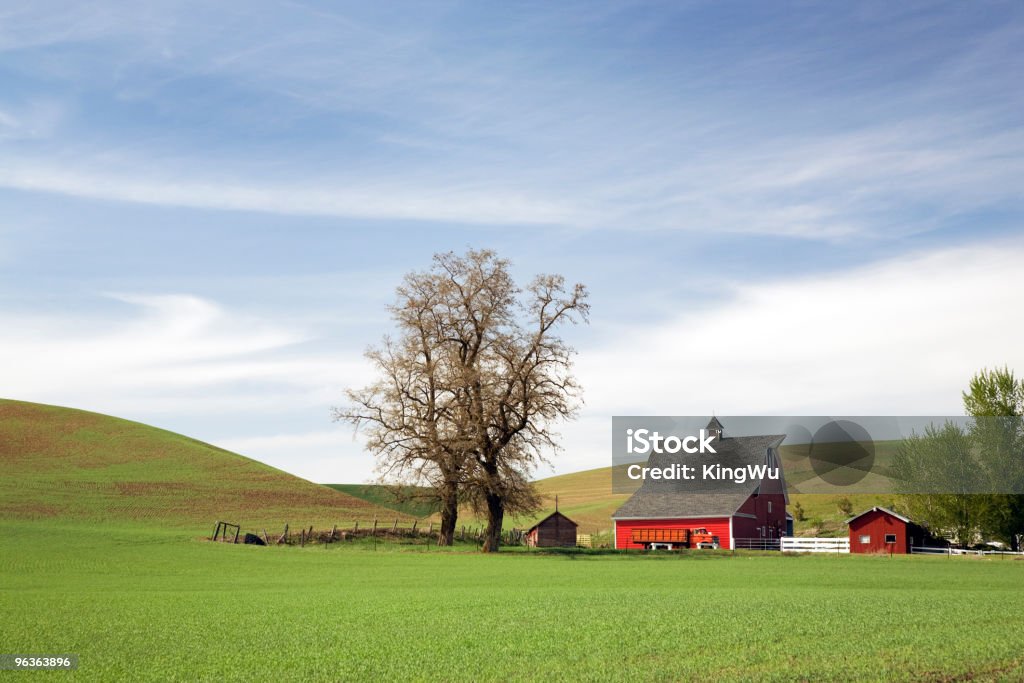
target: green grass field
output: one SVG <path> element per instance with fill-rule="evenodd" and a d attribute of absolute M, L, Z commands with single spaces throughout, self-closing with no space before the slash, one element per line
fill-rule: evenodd
<path fill-rule="evenodd" d="M 148 528 L 55 526 L 42 522 L 0 523 L 0 650 L 13 653 L 75 653 L 81 657 L 75 680 L 783 680 L 1021 680 L 1024 676 L 1024 561 L 906 557 L 822 556 L 793 557 L 696 553 L 686 556 L 542 555 L 520 552 L 494 556 L 432 549 L 373 551 L 366 546 L 266 548 L 208 543 L 178 532 Z M 9 679 L 28 676 L 6 672 Z"/>
<path fill-rule="evenodd" d="M 780 680 L 1024 680 L 1024 560 L 975 558 L 812 556 L 701 551 L 688 554 L 544 553 L 511 548 L 497 556 L 478 554 L 472 541 L 444 552 L 430 545 L 368 539 L 305 547 L 258 547 L 208 542 L 214 519 L 227 518 L 252 531 L 284 521 L 323 528 L 378 516 L 390 523 L 397 515 L 373 489 L 349 496 L 186 437 L 115 418 L 48 406 L 0 400 L 0 654 L 79 654 L 79 670 L 54 676 L 100 681 L 137 680 Z M 610 469 L 553 477 L 538 484 L 569 515 L 598 529 L 621 501 L 610 494 Z M 800 496 L 810 516 L 841 518 L 834 496 Z M 20 680 L 48 675 L 0 671 L 0 680 Z"/>

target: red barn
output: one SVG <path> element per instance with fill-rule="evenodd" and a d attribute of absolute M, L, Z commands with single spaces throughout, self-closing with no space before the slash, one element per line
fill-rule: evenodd
<path fill-rule="evenodd" d="M 876 506 L 847 520 L 849 528 L 850 553 L 884 553 L 905 554 L 910 553 L 913 546 L 923 546 L 931 538 L 927 530 L 903 516 L 883 507 Z"/>
<path fill-rule="evenodd" d="M 715 456 L 697 456 L 685 454 L 652 454 L 646 466 L 664 468 L 673 464 L 701 465 L 716 462 L 724 468 L 746 468 L 764 465 L 769 468 L 764 476 L 739 483 L 733 481 L 707 480 L 699 475 L 693 480 L 645 478 L 640 488 L 613 515 L 615 530 L 615 547 L 623 549 L 648 547 L 637 539 L 657 537 L 656 531 L 705 529 L 716 538 L 721 548 L 757 547 L 780 538 L 786 533 L 786 506 L 788 502 L 778 449 L 785 435 L 726 437 L 722 425 L 715 417 L 706 428 L 714 436 Z M 777 469 L 778 479 L 767 476 L 772 469 Z"/>

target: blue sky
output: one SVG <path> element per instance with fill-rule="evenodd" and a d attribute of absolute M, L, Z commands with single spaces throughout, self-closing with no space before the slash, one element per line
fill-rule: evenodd
<path fill-rule="evenodd" d="M 1019 3 L 350 3 L 35 3 L 0 8 L 0 395 L 113 412 L 222 444 L 318 481 L 362 481 L 372 476 L 372 460 L 328 414 L 344 388 L 370 378 L 360 352 L 389 329 L 385 307 L 403 273 L 426 266 L 433 252 L 490 246 L 512 260 L 520 278 L 551 270 L 591 286 L 594 322 L 566 332 L 576 347 L 588 404 L 580 421 L 567 427 L 555 472 L 607 465 L 611 414 L 931 414 L 959 412 L 959 390 L 980 366 L 1008 363 L 1024 373 L 1019 306 L 1024 252 L 1024 7 Z"/>

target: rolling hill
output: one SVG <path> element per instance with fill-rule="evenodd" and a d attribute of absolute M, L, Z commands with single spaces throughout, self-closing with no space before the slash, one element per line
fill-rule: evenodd
<path fill-rule="evenodd" d="M 127 420 L 75 409 L 0 399 L 0 518 L 139 523 L 205 530 L 221 519 L 239 523 L 248 528 L 280 529 L 285 524 L 327 526 L 401 515 L 371 502 L 305 480 L 256 461 L 185 436 Z"/>

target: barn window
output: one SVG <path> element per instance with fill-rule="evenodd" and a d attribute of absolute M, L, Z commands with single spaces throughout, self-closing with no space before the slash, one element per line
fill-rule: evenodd
<path fill-rule="evenodd" d="M 886 534 L 885 537 L 885 543 L 896 543 L 896 534 Z"/>
<path fill-rule="evenodd" d="M 862 544 L 869 544 L 870 542 L 870 536 L 868 535 L 861 535 L 858 541 Z"/>
<path fill-rule="evenodd" d="M 767 511 L 770 515 L 772 512 L 772 503 L 773 502 L 769 501 L 767 503 Z"/>

